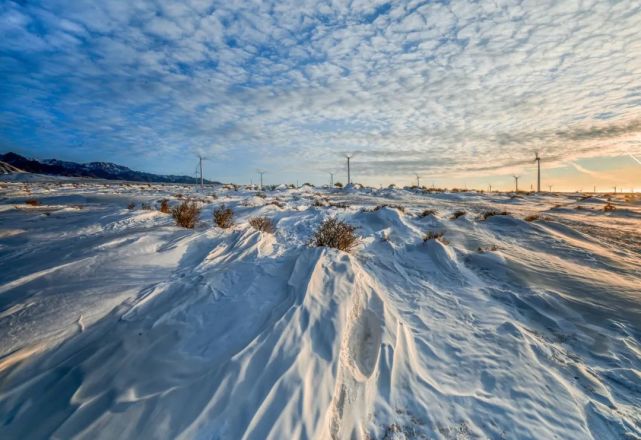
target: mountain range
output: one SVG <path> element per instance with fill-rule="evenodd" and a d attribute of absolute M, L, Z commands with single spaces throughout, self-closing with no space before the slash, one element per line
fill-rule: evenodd
<path fill-rule="evenodd" d="M 195 177 L 175 175 L 161 175 L 131 170 L 130 168 L 120 165 L 108 162 L 101 162 L 79 163 L 54 159 L 40 160 L 26 158 L 18 154 L 11 152 L 0 155 L 0 161 L 26 172 L 51 175 L 77 177 L 83 177 L 142 182 L 175 183 L 182 183 L 193 184 L 200 183 L 200 179 Z M 214 181 L 204 180 L 204 183 L 210 184 L 219 183 Z"/>

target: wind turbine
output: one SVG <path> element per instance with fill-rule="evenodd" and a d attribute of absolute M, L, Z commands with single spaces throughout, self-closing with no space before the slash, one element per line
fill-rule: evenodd
<path fill-rule="evenodd" d="M 333 172 L 329 172 L 330 178 L 330 188 L 333 188 L 334 184 L 334 174 Z"/>
<path fill-rule="evenodd" d="M 264 190 L 263 189 L 263 175 L 267 172 L 258 168 L 256 171 L 260 176 L 260 191 Z"/>
<path fill-rule="evenodd" d="M 537 192 L 540 192 L 540 186 L 541 182 L 540 175 L 540 163 L 541 159 L 538 152 L 535 152 L 535 157 L 534 161 L 537 162 Z"/>
<path fill-rule="evenodd" d="M 203 160 L 207 160 L 209 159 L 201 155 L 198 155 L 199 161 L 199 167 L 200 181 L 201 189 L 205 188 L 204 187 L 203 168 Z"/>
<path fill-rule="evenodd" d="M 417 187 L 421 188 L 420 187 L 420 177 L 417 173 L 416 177 L 417 181 Z"/>
<path fill-rule="evenodd" d="M 490 194 L 492 191 L 492 185 L 490 184 L 488 184 Z"/>
<path fill-rule="evenodd" d="M 350 163 L 350 161 L 353 156 L 353 154 L 349 153 L 347 154 L 345 154 L 345 156 L 347 160 L 347 166 L 348 182 L 348 186 L 351 182 Z"/>
<path fill-rule="evenodd" d="M 513 175 L 513 177 L 515 180 L 515 190 L 518 194 L 518 180 L 520 177 L 521 176 Z"/>

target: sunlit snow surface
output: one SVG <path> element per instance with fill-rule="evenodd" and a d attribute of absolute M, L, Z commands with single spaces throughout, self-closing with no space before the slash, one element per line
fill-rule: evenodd
<path fill-rule="evenodd" d="M 641 439 L 641 198 L 616 196 L 614 212 L 603 212 L 606 196 L 579 200 L 580 195 L 523 195 L 460 193 L 428 193 L 406 190 L 334 190 L 310 188 L 268 191 L 263 199 L 255 191 L 166 185 L 127 184 L 24 178 L 25 181 L 0 182 L 0 439 L 74 438 L 319 439 L 343 438 L 382 439 Z M 358 227 L 361 243 L 351 254 L 308 246 L 314 229 L 328 216 L 336 216 Z M 178 204 L 178 194 L 199 199 L 203 206 L 200 223 L 193 231 L 174 226 L 171 216 L 156 211 L 162 197 Z M 235 210 L 235 227 L 226 231 L 212 226 L 212 210 L 223 203 Z M 246 221 L 257 214 L 273 217 L 277 227 L 275 235 L 257 233 Z M 482 221 L 478 215 L 491 209 L 512 213 Z M 422 241 L 427 231 L 444 232 L 444 241 Z M 381 204 L 401 205 L 405 212 L 395 208 L 367 211 Z M 423 209 L 435 209 L 436 215 L 419 217 Z M 450 220 L 455 210 L 465 210 L 465 216 Z M 23 204 L 31 198 L 41 201 L 39 207 Z M 539 213 L 539 220 L 525 222 L 524 217 Z"/>

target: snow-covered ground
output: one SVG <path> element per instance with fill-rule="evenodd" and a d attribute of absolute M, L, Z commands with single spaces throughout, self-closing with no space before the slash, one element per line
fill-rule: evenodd
<path fill-rule="evenodd" d="M 579 199 L 579 195 L 540 194 L 513 198 L 506 194 L 428 193 L 389 189 L 335 190 L 309 188 L 269 191 L 263 199 L 255 191 L 168 185 L 124 184 L 97 181 L 22 179 L 0 182 L 0 439 L 55 438 L 336 439 L 641 439 L 641 198 L 616 196 L 614 212 L 604 212 L 605 198 Z M 357 226 L 361 241 L 351 254 L 308 245 L 315 228 L 330 215 Z M 198 226 L 192 230 L 176 227 L 170 215 L 155 210 L 163 197 L 178 204 L 180 197 L 197 197 L 203 208 Z M 235 211 L 235 225 L 226 231 L 212 225 L 212 210 L 223 203 Z M 276 234 L 257 233 L 246 221 L 257 214 L 274 218 Z M 481 220 L 480 215 L 491 209 L 512 213 Z M 442 240 L 422 240 L 429 231 L 445 233 Z M 39 206 L 24 204 L 29 199 L 39 200 Z M 426 208 L 437 214 L 419 217 Z M 456 210 L 466 214 L 452 221 Z M 523 218 L 538 213 L 534 222 Z"/>

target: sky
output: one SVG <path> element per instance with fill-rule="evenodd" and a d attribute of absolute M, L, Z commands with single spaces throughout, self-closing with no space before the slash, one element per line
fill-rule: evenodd
<path fill-rule="evenodd" d="M 345 153 L 353 153 L 352 180 L 370 185 L 411 184 L 421 175 L 421 185 L 511 188 L 516 174 L 525 190 L 535 181 L 534 151 L 542 155 L 542 187 L 562 190 L 621 187 L 641 189 L 641 3 L 636 0 L 501 0 L 401 1 L 363 0 L 343 1 L 73 0 L 0 0 L 0 152 L 13 151 L 33 157 L 80 161 L 110 161 L 148 172 L 194 175 L 199 155 L 207 156 L 205 178 L 244 183 L 257 180 L 256 169 L 266 170 L 265 182 L 327 182 L 332 171 L 337 181 L 346 181 Z"/>

